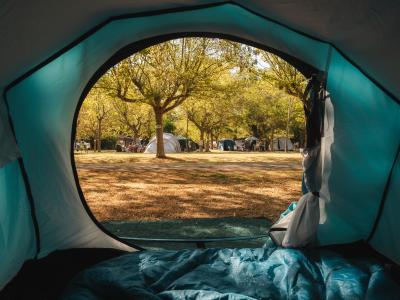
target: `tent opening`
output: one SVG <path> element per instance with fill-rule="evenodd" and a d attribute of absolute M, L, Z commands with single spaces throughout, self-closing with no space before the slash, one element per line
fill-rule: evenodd
<path fill-rule="evenodd" d="M 197 247 L 261 246 L 267 240 L 269 228 L 292 202 L 300 198 L 302 191 L 302 150 L 306 144 L 306 116 L 310 113 L 312 104 L 305 92 L 312 74 L 310 67 L 294 59 L 281 56 L 236 40 L 203 36 L 199 37 L 181 37 L 158 43 L 129 54 L 96 76 L 91 88 L 78 106 L 73 141 L 73 160 L 82 194 L 92 217 L 106 231 L 126 242 L 148 249 L 173 249 Z M 294 65 L 300 66 L 302 73 Z"/>

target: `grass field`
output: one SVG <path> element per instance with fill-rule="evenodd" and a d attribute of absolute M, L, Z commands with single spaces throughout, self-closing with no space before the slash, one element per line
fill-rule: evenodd
<path fill-rule="evenodd" d="M 168 159 L 158 160 L 151 154 L 105 152 L 101 153 L 75 154 L 75 157 L 81 186 L 91 209 L 99 221 L 136 220 L 148 220 L 146 221 L 204 218 L 239 217 L 267 218 L 273 222 L 291 201 L 298 200 L 301 193 L 301 157 L 299 153 L 256 153 L 234 152 L 190 153 L 170 154 Z"/>

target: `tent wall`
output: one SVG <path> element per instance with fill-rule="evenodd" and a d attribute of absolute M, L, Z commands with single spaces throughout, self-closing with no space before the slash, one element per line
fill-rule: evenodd
<path fill-rule="evenodd" d="M 3 97 L 0 97 L 0 142 L 1 140 L 0 147 L 0 168 L 19 157 L 19 151 L 15 140 L 13 135 L 9 121 L 6 105 Z"/>
<path fill-rule="evenodd" d="M 108 236 L 93 223 L 82 204 L 76 184 L 70 155 L 71 147 L 72 123 L 83 92 L 89 88 L 92 77 L 110 57 L 121 49 L 135 42 L 163 35 L 182 33 L 211 33 L 231 35 L 268 46 L 298 58 L 319 70 L 325 70 L 329 65 L 328 88 L 330 95 L 327 107 L 326 135 L 323 140 L 324 174 L 320 204 L 322 217 L 318 235 L 321 244 L 349 242 L 367 237 L 372 227 L 383 191 L 397 148 L 399 133 L 399 105 L 395 102 L 341 55 L 327 44 L 300 34 L 233 5 L 228 4 L 205 9 L 116 20 L 103 27 L 11 88 L 6 94 L 20 150 L 25 162 L 35 204 L 42 246 L 40 257 L 54 250 L 73 247 L 111 247 L 125 249 L 130 249 Z"/>
<path fill-rule="evenodd" d="M 82 204 L 75 182 L 70 153 L 71 147 L 72 121 L 82 93 L 93 75 L 109 57 L 120 49 L 134 42 L 159 35 L 180 32 L 211 32 L 231 34 L 267 45 L 301 58 L 306 62 L 318 68 L 325 67 L 328 50 L 328 46 L 267 21 L 235 6 L 227 5 L 202 10 L 119 20 L 109 24 L 19 83 L 6 93 L 17 137 L 32 188 L 33 197 L 35 201 L 42 245 L 40 256 L 44 256 L 52 250 L 73 247 L 124 247 L 99 230 L 89 217 Z"/>
<path fill-rule="evenodd" d="M 400 27 L 400 1 L 387 0 L 371 1 L 312 1 L 302 0 L 280 1 L 264 1 L 238 0 L 242 4 L 254 11 L 266 14 L 273 19 L 323 40 L 330 42 L 336 46 L 369 75 L 400 99 L 400 92 L 399 77 L 400 61 L 398 57 L 400 42 L 398 31 Z"/>
<path fill-rule="evenodd" d="M 324 171 L 321 195 L 322 218 L 319 230 L 319 239 L 322 244 L 353 242 L 358 239 L 366 239 L 371 231 L 390 170 L 399 145 L 400 121 L 400 106 L 351 64 L 337 51 L 333 50 L 330 59 L 327 88 L 330 93 L 330 101 L 333 106 L 328 105 L 326 133 L 324 140 Z"/>
<path fill-rule="evenodd" d="M 18 161 L 7 164 L 4 168 L 0 168 L 0 269 L 0 290 L 4 287 L 7 282 L 14 276 L 25 261 L 35 257 L 36 251 L 36 243 L 34 227 L 31 214 L 31 207 L 30 207 Z"/>
<path fill-rule="evenodd" d="M 400 236 L 399 232 L 400 228 L 400 216 L 399 218 L 400 210 L 400 157 L 398 156 L 395 163 L 390 181 L 387 189 L 386 199 L 382 199 L 384 201 L 384 208 L 379 220 L 377 228 L 371 240 L 371 245 L 378 251 L 384 255 L 393 259 L 398 264 L 400 264 Z M 400 139 L 398 143 L 400 146 Z"/>
<path fill-rule="evenodd" d="M 400 2 L 391 0 L 369 1 L 348 1 L 342 0 L 326 1 L 293 0 L 287 1 L 233 0 L 237 3 L 259 14 L 264 15 L 305 33 L 332 43 L 338 47 L 360 66 L 384 86 L 400 98 L 399 74 L 400 64 L 398 57 L 400 42 L 398 31 L 400 27 Z M 112 0 L 80 1 L 76 0 L 64 1 L 43 0 L 29 1 L 3 0 L 0 6 L 0 32 L 2 47 L 0 47 L 0 89 L 7 84 L 42 61 L 46 60 L 57 51 L 90 29 L 112 16 L 118 16 L 122 14 L 148 12 L 164 9 L 187 8 L 196 5 L 216 5 L 224 0 L 154 0 L 150 1 Z"/>

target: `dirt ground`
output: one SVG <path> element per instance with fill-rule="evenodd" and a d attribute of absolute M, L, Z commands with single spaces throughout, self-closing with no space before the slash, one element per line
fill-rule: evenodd
<path fill-rule="evenodd" d="M 301 155 L 297 153 L 256 153 L 234 152 L 189 153 L 170 154 L 168 159 L 155 159 L 154 154 L 124 153 L 100 153 L 76 154 L 75 158 L 82 189 L 92 211 L 99 221 L 126 220 L 165 220 L 203 218 L 238 217 L 261 217 L 274 221 L 290 202 L 297 200 L 301 194 Z"/>

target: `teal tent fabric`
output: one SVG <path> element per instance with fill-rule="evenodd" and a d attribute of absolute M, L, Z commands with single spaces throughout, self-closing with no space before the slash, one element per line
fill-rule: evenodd
<path fill-rule="evenodd" d="M 18 160 L 8 164 L 4 167 L 0 169 L 0 269 L 0 291 L 4 286 L 20 268 L 25 261 L 34 258 L 36 253 L 36 244 L 34 228 L 32 221 L 30 208 L 22 176 L 19 167 Z"/>
<path fill-rule="evenodd" d="M 234 300 L 257 299 L 394 299 L 400 294 L 400 287 L 387 276 L 382 265 L 372 259 L 361 256 L 349 259 L 330 250 L 306 250 L 271 248 L 260 248 L 256 249 L 219 249 L 147 252 L 128 254 L 101 263 L 78 274 L 66 290 L 61 299 L 192 299 L 208 299 L 212 300 L 225 299 Z"/>
<path fill-rule="evenodd" d="M 71 149 L 73 119 L 82 94 L 93 76 L 116 52 L 133 43 L 169 34 L 191 33 L 200 35 L 204 33 L 229 35 L 270 47 L 292 56 L 326 73 L 329 96 L 325 101 L 325 124 L 321 147 L 322 182 L 320 194 L 320 223 L 318 233 L 318 244 L 345 243 L 368 238 L 375 223 L 390 170 L 393 164 L 400 141 L 400 106 L 390 94 L 381 88 L 386 87 L 399 96 L 394 69 L 388 63 L 388 57 L 381 57 L 386 64 L 382 69 L 379 63 L 366 61 L 366 58 L 376 57 L 361 54 L 371 48 L 354 49 L 353 42 L 333 36 L 329 41 L 336 41 L 340 48 L 346 50 L 346 42 L 353 45 L 350 57 L 364 69 L 359 69 L 334 47 L 326 42 L 301 33 L 302 27 L 297 31 L 285 26 L 295 24 L 297 11 L 291 11 L 287 20 L 280 18 L 281 24 L 232 3 L 183 11 L 141 15 L 143 16 L 117 19 L 100 27 L 71 48 L 58 54 L 8 89 L 5 93 L 18 144 L 17 148 L 8 121 L 3 118 L 6 112 L 3 103 L 0 107 L 0 138 L 7 143 L 0 146 L 0 159 L 7 163 L 0 171 L 0 200 L 5 218 L 0 221 L 3 239 L 0 258 L 7 257 L 6 263 L 0 265 L 0 287 L 10 280 L 23 262 L 35 255 L 35 239 L 32 227 L 31 208 L 28 203 L 18 164 L 14 159 L 21 155 L 26 168 L 27 178 L 31 186 L 36 216 L 39 226 L 41 246 L 39 258 L 55 250 L 76 247 L 109 247 L 132 251 L 133 249 L 109 236 L 98 228 L 91 219 L 82 204 L 74 176 L 70 153 Z M 377 250 L 398 262 L 399 258 L 400 237 L 397 233 L 398 195 L 398 163 L 397 161 L 382 216 L 378 219 L 378 228 L 372 243 Z M 375 52 L 388 51 L 385 42 L 392 44 L 385 33 L 386 40 L 374 40 Z M 62 47 L 49 48 L 43 58 L 48 58 L 53 51 Z M 390 20 L 388 32 L 392 32 L 396 23 Z M 344 32 L 356 37 L 349 25 Z M 368 78 L 366 74 L 375 79 L 384 78 L 379 84 Z M 376 27 L 366 26 L 376 37 Z M 319 28 L 325 24 L 321 21 L 314 24 Z M 364 47 L 369 45 L 367 39 L 362 39 Z M 394 65 L 399 61 L 391 58 Z M 277 12 L 271 9 L 271 16 Z M 261 12 L 268 15 L 267 10 Z M 17 76 L 15 71 L 12 78 Z"/>
<path fill-rule="evenodd" d="M 393 169 L 393 170 L 386 197 L 383 211 L 378 223 L 377 228 L 372 237 L 372 241 L 371 242 L 372 246 L 384 255 L 391 258 L 398 264 L 400 264 L 400 244 L 398 241 L 399 237 L 400 219 L 397 212 L 400 212 L 400 159 L 398 156 Z"/>
<path fill-rule="evenodd" d="M 8 163 L 18 158 L 19 156 L 19 150 L 12 132 L 9 120 L 5 100 L 0 96 L 0 142 L 1 140 L 0 147 L 0 168 L 4 166 Z"/>
<path fill-rule="evenodd" d="M 95 226 L 82 205 L 76 186 L 70 159 L 72 127 L 73 117 L 84 88 L 94 74 L 109 57 L 125 46 L 137 41 L 164 34 L 180 32 L 211 32 L 235 35 L 270 46 L 298 57 L 317 68 L 322 68 L 327 64 L 328 45 L 304 36 L 252 14 L 236 6 L 226 5 L 193 11 L 118 20 L 109 24 L 76 46 L 34 73 L 8 91 L 7 97 L 20 149 L 25 162 L 28 177 L 32 185 L 33 197 L 35 201 L 42 245 L 39 256 L 41 257 L 56 249 L 84 246 L 100 246 L 130 249 L 109 238 Z"/>
<path fill-rule="evenodd" d="M 325 215 L 320 221 L 319 236 L 321 243 L 326 244 L 338 242 L 344 243 L 367 238 L 372 228 L 388 176 L 400 142 L 400 106 L 388 96 L 351 64 L 339 53 L 333 49 L 329 65 L 327 88 L 330 94 L 327 117 L 325 129 L 327 137 L 323 139 L 324 165 L 323 184 L 321 195 L 323 207 L 321 213 Z"/>
<path fill-rule="evenodd" d="M 343 0 L 329 1 L 292 0 L 286 1 L 243 0 L 229 1 L 234 5 L 240 5 L 256 14 L 270 18 L 287 26 L 331 43 L 337 47 L 378 82 L 400 98 L 399 74 L 400 60 L 397 59 L 400 45 L 400 36 L 398 35 L 400 2 L 391 0 L 369 1 L 347 1 Z M 0 28 L 1 32 L 0 63 L 0 88 L 1 88 L 49 57 L 92 28 L 112 17 L 128 14 L 145 13 L 149 15 L 168 9 L 197 9 L 201 6 L 222 5 L 225 0 L 164 0 L 142 1 L 120 0 L 97 0 L 95 4 L 89 1 L 67 0 L 59 0 L 56 4 L 51 0 L 42 0 L 38 2 L 5 0 L 0 7 Z"/>

